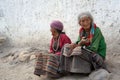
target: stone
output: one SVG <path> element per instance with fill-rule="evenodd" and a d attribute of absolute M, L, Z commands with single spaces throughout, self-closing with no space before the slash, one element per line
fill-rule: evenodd
<path fill-rule="evenodd" d="M 14 60 L 14 56 L 9 56 L 8 59 L 8 61 L 13 61 Z"/>
<path fill-rule="evenodd" d="M 1 45 L 5 42 L 6 38 L 4 37 L 0 37 L 0 45 Z"/>
<path fill-rule="evenodd" d="M 35 55 L 31 55 L 30 58 L 30 60 L 32 60 L 36 58 L 36 56 Z"/>
<path fill-rule="evenodd" d="M 7 39 L 5 37 L 0 37 L 0 43 L 2 43 Z"/>
<path fill-rule="evenodd" d="M 110 72 L 109 74 L 105 69 L 100 69 L 96 71 L 93 71 L 89 76 L 90 80 L 109 80 L 110 76 Z"/>
<path fill-rule="evenodd" d="M 30 58 L 30 54 L 26 51 L 22 51 L 19 55 L 18 59 L 20 60 L 18 61 L 25 62 L 27 61 L 28 62 Z"/>

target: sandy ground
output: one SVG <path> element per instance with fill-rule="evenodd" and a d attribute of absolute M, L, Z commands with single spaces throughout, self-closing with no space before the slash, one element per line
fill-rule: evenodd
<path fill-rule="evenodd" d="M 22 51 L 29 50 L 27 49 L 15 49 L 14 47 L 14 49 L 3 51 L 1 51 L 0 56 L 0 80 L 43 80 L 43 78 L 38 77 L 33 74 L 34 70 L 34 67 L 35 59 L 32 59 L 28 61 L 24 61 L 22 62 L 18 60 L 18 57 L 14 58 L 16 59 L 10 58 L 11 55 L 7 55 L 12 53 L 16 54 L 18 54 Z M 106 60 L 108 68 L 111 72 L 110 80 L 118 80 L 120 79 L 119 75 L 120 77 L 120 55 L 118 54 L 110 54 L 108 55 L 107 56 L 107 60 Z M 90 80 L 88 76 L 84 76 L 79 74 L 75 74 L 75 75 L 66 76 L 59 79 L 56 80 Z M 33 50 L 32 52 L 34 52 Z"/>

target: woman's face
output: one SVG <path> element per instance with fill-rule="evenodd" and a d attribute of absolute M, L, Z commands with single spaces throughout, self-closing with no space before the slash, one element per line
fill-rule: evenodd
<path fill-rule="evenodd" d="M 86 17 L 83 17 L 81 18 L 79 23 L 85 30 L 89 30 L 90 28 L 91 23 L 91 19 L 90 18 L 85 16 Z"/>
<path fill-rule="evenodd" d="M 56 29 L 52 28 L 50 30 L 52 34 L 52 35 L 54 38 L 58 36 L 58 33 Z"/>

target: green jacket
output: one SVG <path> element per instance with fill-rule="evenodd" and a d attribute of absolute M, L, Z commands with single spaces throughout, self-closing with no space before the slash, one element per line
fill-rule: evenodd
<path fill-rule="evenodd" d="M 98 53 L 98 54 L 104 58 L 106 57 L 106 43 L 100 29 L 97 27 L 96 27 L 94 35 L 92 39 L 92 41 L 91 45 L 87 47 L 89 49 L 93 51 Z M 80 36 L 79 35 L 77 42 L 76 40 L 76 44 L 78 44 L 79 41 L 80 43 L 81 38 L 80 40 Z"/>

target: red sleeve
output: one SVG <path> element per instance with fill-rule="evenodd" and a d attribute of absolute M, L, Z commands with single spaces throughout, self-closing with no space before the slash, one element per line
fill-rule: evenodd
<path fill-rule="evenodd" d="M 64 44 L 63 45 L 67 43 L 71 44 L 71 41 L 69 37 L 65 35 L 64 40 Z"/>
<path fill-rule="evenodd" d="M 71 44 L 71 40 L 70 39 L 67 35 L 63 34 L 59 37 L 61 37 L 60 42 L 60 48 L 61 48 L 67 43 Z"/>

